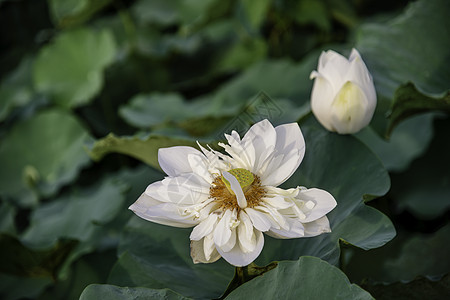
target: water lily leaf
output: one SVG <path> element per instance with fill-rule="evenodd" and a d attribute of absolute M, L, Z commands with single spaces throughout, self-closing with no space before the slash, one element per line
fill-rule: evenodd
<path fill-rule="evenodd" d="M 413 84 L 409 83 L 401 86 L 397 89 L 394 96 L 394 100 L 387 133 L 389 136 L 393 128 L 403 120 L 417 114 L 434 110 L 438 110 L 450 112 L 450 91 L 446 93 L 443 97 L 437 98 L 426 96 L 419 92 Z"/>
<path fill-rule="evenodd" d="M 317 66 L 317 53 L 313 53 L 305 58 L 301 63 L 296 64 L 288 60 L 273 60 L 263 61 L 250 67 L 244 72 L 220 87 L 213 96 L 210 107 L 211 111 L 219 111 L 226 113 L 239 111 L 246 103 L 245 101 L 252 98 L 262 91 L 271 97 L 276 99 L 279 98 L 290 99 L 300 106 L 304 104 L 309 100 L 312 83 L 309 79 L 309 73 Z"/>
<path fill-rule="evenodd" d="M 327 8 L 330 4 L 323 1 L 304 0 L 298 2 L 296 9 L 295 8 L 296 13 L 294 16 L 295 20 L 301 25 L 312 24 L 324 31 L 330 31 L 331 27 L 331 17 L 330 13 Z"/>
<path fill-rule="evenodd" d="M 85 255 L 73 263 L 68 274 L 59 277 L 57 282 L 53 282 L 53 286 L 48 288 L 38 296 L 32 297 L 44 300 L 61 299 L 78 299 L 85 288 L 90 284 L 101 282 L 105 282 L 111 267 L 117 259 L 115 250 L 101 251 L 104 249 L 99 249 L 95 252 Z"/>
<path fill-rule="evenodd" d="M 267 237 L 263 252 L 256 262 L 260 265 L 264 265 L 273 260 L 282 260 L 286 259 L 295 260 L 304 255 L 318 256 L 332 264 L 337 264 L 340 254 L 339 241 L 341 240 L 364 249 L 369 249 L 380 247 L 392 239 L 395 235 L 395 230 L 389 218 L 374 208 L 366 206 L 363 202 L 385 194 L 389 190 L 390 182 L 387 172 L 374 154 L 360 142 L 352 136 L 344 136 L 328 132 L 311 117 L 303 119 L 300 125 L 306 141 L 306 152 L 305 157 L 298 170 L 283 186 L 287 187 L 304 186 L 310 188 L 315 187 L 329 191 L 336 198 L 337 206 L 328 216 L 332 230 L 331 234 L 323 234 L 317 237 L 286 240 L 280 240 Z"/>
<path fill-rule="evenodd" d="M 432 235 L 426 236 L 415 236 L 403 243 L 400 256 L 396 257 L 387 258 L 383 265 L 384 273 L 387 277 L 382 278 L 386 281 L 410 281 L 419 275 L 432 277 L 441 276 L 447 273 L 450 268 L 450 259 L 448 259 L 448 250 L 447 246 L 450 242 L 450 225 L 446 225 Z M 421 263 L 415 263 L 419 261 Z"/>
<path fill-rule="evenodd" d="M 14 218 L 16 213 L 16 209 L 11 205 L 6 202 L 1 202 L 0 205 L 0 232 L 5 233 L 15 234 L 16 232 L 16 228 Z"/>
<path fill-rule="evenodd" d="M 170 290 L 166 289 L 152 289 L 140 287 L 133 288 L 125 287 L 118 287 L 118 286 L 103 284 L 105 285 L 96 284 L 92 284 L 87 287 L 80 296 L 80 300 L 88 300 L 105 299 L 116 300 L 139 299 L 164 299 L 173 300 L 178 299 L 180 300 L 185 299 L 189 299 L 178 294 Z"/>
<path fill-rule="evenodd" d="M 52 246 L 45 249 L 38 250 L 27 247 L 16 238 L 12 236 L 2 233 L 0 236 L 0 265 L 0 295 L 2 299 L 18 299 L 24 297 L 36 297 L 48 286 L 56 279 L 58 273 L 66 259 L 78 244 L 77 241 L 68 239 L 60 240 Z"/>
<path fill-rule="evenodd" d="M 119 113 L 123 119 L 127 121 L 129 124 L 139 128 L 148 128 L 168 122 L 172 122 L 175 121 L 180 122 L 189 118 L 196 116 L 195 108 L 191 105 L 188 105 L 179 94 L 171 93 L 166 94 L 158 93 L 154 93 L 147 95 L 138 95 L 132 98 L 128 104 L 120 108 Z"/>
<path fill-rule="evenodd" d="M 119 247 L 120 257 L 111 272 L 108 283 L 121 286 L 135 286 L 158 289 L 168 288 L 188 297 L 201 298 L 218 298 L 225 290 L 228 283 L 233 276 L 234 268 L 223 260 L 210 264 L 194 264 L 190 256 L 189 243 L 190 229 L 173 228 L 152 223 L 133 216 L 125 228 Z"/>
<path fill-rule="evenodd" d="M 0 234 L 0 241 L 3 247 L 0 247 L 0 255 L 1 261 L 0 268 L 0 272 L 12 275 L 27 277 L 47 277 L 55 279 L 58 271 L 61 266 L 70 253 L 76 246 L 78 242 L 74 240 L 65 240 L 57 241 L 55 245 L 45 250 L 34 250 L 24 245 L 15 237 L 5 234 Z"/>
<path fill-rule="evenodd" d="M 103 8 L 109 4 L 112 0 L 81 0 L 83 1 L 75 0 L 48 0 L 50 8 L 54 21 L 58 26 L 63 27 L 68 27 L 78 25 L 83 23 L 89 20 L 95 13 Z"/>
<path fill-rule="evenodd" d="M 435 119 L 435 135 L 426 154 L 413 162 L 408 170 L 392 176 L 393 187 L 391 191 L 391 197 L 395 201 L 395 205 L 399 211 L 406 210 L 418 218 L 424 220 L 432 220 L 445 214 L 450 208 L 450 203 L 449 199 L 450 191 L 450 175 L 447 168 L 450 164 L 450 158 L 448 154 L 450 151 L 450 142 L 448 138 L 448 130 L 450 123 L 450 118 Z"/>
<path fill-rule="evenodd" d="M 28 57 L 22 60 L 18 67 L 3 80 L 0 85 L 0 121 L 4 120 L 14 108 L 24 106 L 32 100 L 33 91 L 31 77 L 31 73 L 32 59 Z"/>
<path fill-rule="evenodd" d="M 181 145 L 192 146 L 196 145 L 195 141 L 184 139 L 165 136 L 149 135 L 145 137 L 118 137 L 111 133 L 109 135 L 95 142 L 89 149 L 89 154 L 93 160 L 99 160 L 109 153 L 119 153 L 128 155 L 140 160 L 145 163 L 155 168 L 159 168 L 157 157 L 158 149 L 160 148 Z"/>
<path fill-rule="evenodd" d="M 400 172 L 406 170 L 412 162 L 427 150 L 434 133 L 433 126 L 433 121 L 436 117 L 436 113 L 424 113 L 424 114 L 413 116 L 402 122 L 394 129 L 388 141 L 385 140 L 376 133 L 372 127 L 367 127 L 355 135 L 355 136 L 365 144 L 380 158 L 387 170 L 391 171 Z"/>
<path fill-rule="evenodd" d="M 122 182 L 112 179 L 107 179 L 102 182 L 94 186 L 87 190 L 80 191 L 64 196 L 49 203 L 43 204 L 33 211 L 31 215 L 30 227 L 24 233 L 21 239 L 29 245 L 42 247 L 52 245 L 55 241 L 61 237 L 66 237 L 77 240 L 86 242 L 94 237 L 96 231 L 102 230 L 102 226 L 112 220 L 122 208 L 125 199 L 124 193 L 127 186 Z"/>
<path fill-rule="evenodd" d="M 412 82 L 420 93 L 432 97 L 441 96 L 449 90 L 450 70 L 448 62 L 450 58 L 450 36 L 446 30 L 450 25 L 448 14 L 450 10 L 450 3 L 445 0 L 432 0 L 430 1 L 418 1 L 411 3 L 403 13 L 389 22 L 366 24 L 361 27 L 357 35 L 356 47 L 361 53 L 373 76 L 378 96 L 378 107 L 372 124 L 382 136 L 386 133 L 387 124 L 386 113 L 391 107 L 395 92 L 400 85 Z M 415 102 L 424 104 L 426 109 L 429 105 L 421 101 L 423 97 L 419 97 Z M 397 118 L 396 123 L 402 120 Z"/>
<path fill-rule="evenodd" d="M 82 105 L 87 103 L 101 90 L 103 83 L 103 71 L 108 65 L 112 63 L 116 53 L 116 47 L 114 37 L 110 31 L 104 30 L 97 32 L 84 28 L 71 31 L 66 31 L 56 37 L 53 43 L 41 49 L 34 63 L 34 67 L 33 78 L 36 89 L 41 92 L 51 95 L 56 103 L 64 107 L 73 107 Z"/>
<path fill-rule="evenodd" d="M 73 180 L 77 175 L 82 167 L 86 166 L 89 162 L 89 158 L 83 149 L 85 143 L 92 139 L 79 122 L 72 114 L 56 109 L 44 111 L 24 121 L 18 123 L 4 136 L 0 145 L 0 191 L 1 196 L 12 198 L 22 205 L 33 205 L 37 199 L 38 194 L 49 195 L 53 194 L 63 185 Z"/>
<path fill-rule="evenodd" d="M 431 280 L 436 280 L 447 274 L 450 267 L 450 260 L 447 255 L 448 245 L 450 241 L 450 223 L 435 232 L 426 234 L 420 233 L 400 231 L 398 236 L 384 247 L 365 252 L 356 251 L 348 256 L 350 258 L 345 267 L 346 272 L 352 281 L 369 283 L 373 285 L 378 283 L 389 284 L 397 282 L 409 282 L 419 277 L 425 277 Z M 364 264 L 365 268 L 360 268 L 361 264 Z"/>
<path fill-rule="evenodd" d="M 271 0 L 255 1 L 248 0 L 240 1 L 240 8 L 244 16 L 243 20 L 245 21 L 244 24 L 246 24 L 253 32 L 257 32 L 260 26 L 266 18 L 266 15 L 270 7 Z"/>
<path fill-rule="evenodd" d="M 355 284 L 351 284 L 343 272 L 326 262 L 314 257 L 305 256 L 294 262 L 288 261 L 281 261 L 276 268 L 244 284 L 229 294 L 225 299 L 326 299 L 374 299 L 370 294 Z"/>
<path fill-rule="evenodd" d="M 141 23 L 154 24 L 165 26 L 176 24 L 191 25 L 194 23 L 199 22 L 208 16 L 208 11 L 213 8 L 218 1 L 216 0 L 199 1 L 193 0 L 185 0 L 163 1 L 165 0 L 150 1 L 140 0 L 132 8 L 132 12 Z"/>
<path fill-rule="evenodd" d="M 372 285 L 369 283 L 362 284 L 363 287 L 373 295 L 377 299 L 447 299 L 450 295 L 450 274 L 438 281 L 432 280 L 425 278 L 418 278 L 411 282 L 406 283 L 402 282 L 398 282 L 388 285 L 382 284 Z"/>
<path fill-rule="evenodd" d="M 412 2 L 403 13 L 389 22 L 385 22 L 378 24 L 365 24 L 358 33 L 356 46 L 361 53 L 373 76 L 378 93 L 392 100 L 395 91 L 399 85 L 412 81 L 419 91 L 429 96 L 441 94 L 449 89 L 450 73 L 448 66 L 448 61 L 450 57 L 450 36 L 446 30 L 450 25 L 448 14 L 450 10 L 450 3 L 445 0 L 428 0 Z"/>
<path fill-rule="evenodd" d="M 26 298 L 31 299 L 35 299 L 49 286 L 53 283 L 53 279 L 49 277 L 23 277 L 0 273 L 0 298 L 3 300 L 14 300 Z"/>

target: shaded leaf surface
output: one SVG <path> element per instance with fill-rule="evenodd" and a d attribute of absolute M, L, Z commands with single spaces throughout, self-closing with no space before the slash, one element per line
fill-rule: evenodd
<path fill-rule="evenodd" d="M 372 294 L 376 299 L 385 300 L 395 299 L 404 300 L 438 299 L 448 299 L 450 296 L 450 274 L 438 281 L 432 281 L 425 278 L 420 278 L 408 283 L 397 282 L 389 285 L 377 285 L 363 284 L 362 286 Z"/>
<path fill-rule="evenodd" d="M 426 96 L 419 92 L 412 83 L 400 86 L 396 91 L 394 97 L 394 101 L 390 117 L 390 121 L 388 129 L 388 135 L 395 126 L 403 120 L 411 116 L 430 111 L 437 110 L 448 112 L 450 112 L 450 91 L 448 92 L 442 97 L 437 98 Z"/>
<path fill-rule="evenodd" d="M 120 258 L 111 272 L 108 283 L 121 286 L 137 286 L 158 289 L 169 288 L 185 296 L 197 298 L 217 298 L 224 292 L 228 283 L 233 277 L 234 268 L 223 260 L 210 264 L 194 264 L 190 256 L 189 241 L 190 229 L 181 229 L 155 224 L 133 216 L 126 227 L 119 246 Z"/>
<path fill-rule="evenodd" d="M 431 0 L 429 1 L 417 1 L 410 4 L 403 14 L 386 23 L 363 25 L 359 32 L 356 45 L 362 54 L 374 78 L 378 93 L 390 100 L 399 85 L 412 81 L 419 91 L 428 95 L 441 94 L 449 89 L 450 75 L 449 61 L 450 55 L 450 37 L 448 30 L 450 23 L 448 16 L 450 9 L 450 3 L 445 0 Z"/>
<path fill-rule="evenodd" d="M 87 287 L 80 296 L 80 300 L 89 300 L 104 299 L 117 300 L 140 299 L 159 299 L 176 300 L 189 299 L 178 294 L 170 290 L 166 289 L 152 289 L 140 287 L 133 288 L 125 287 L 119 287 L 117 286 L 104 284 L 104 285 L 95 284 Z"/>
<path fill-rule="evenodd" d="M 42 205 L 34 211 L 31 216 L 31 223 L 29 228 L 22 236 L 23 241 L 36 246 L 51 245 L 60 237 L 67 237 L 86 242 L 94 236 L 95 232 L 101 230 L 103 225 L 112 220 L 123 207 L 124 197 L 124 193 L 126 185 L 116 180 L 105 180 L 100 184 L 96 185 L 89 190 L 73 193 L 55 200 L 50 203 Z M 95 240 L 90 242 L 95 244 Z"/>
<path fill-rule="evenodd" d="M 116 52 L 116 46 L 114 38 L 111 32 L 106 29 L 98 32 L 84 28 L 67 31 L 56 37 L 53 43 L 41 49 L 34 63 L 33 81 L 37 90 L 52 96 L 54 101 L 61 106 L 69 108 L 79 106 L 88 103 L 99 92 L 103 85 L 103 71 L 114 59 Z"/>
<path fill-rule="evenodd" d="M 354 136 L 368 146 L 380 159 L 388 171 L 395 172 L 400 172 L 406 170 L 414 160 L 425 153 L 433 136 L 433 121 L 437 113 L 427 113 L 411 117 L 404 121 L 394 128 L 389 140 L 385 140 L 376 133 L 372 127 L 367 127 Z"/>
<path fill-rule="evenodd" d="M 374 299 L 371 295 L 358 286 L 350 283 L 344 273 L 337 268 L 317 258 L 305 256 L 294 262 L 286 261 L 279 262 L 277 267 L 261 276 L 249 281 L 232 292 L 226 299 L 327 299 Z"/>
<path fill-rule="evenodd" d="M 400 231 L 398 236 L 384 247 L 364 252 L 350 250 L 349 260 L 345 267 L 346 272 L 352 281 L 361 282 L 367 282 L 367 284 L 389 284 L 397 282 L 409 282 L 421 277 L 426 277 L 431 280 L 438 280 L 450 270 L 450 261 L 447 254 L 448 250 L 447 246 L 450 241 L 450 225 L 448 224 L 434 232 L 429 234 Z M 361 264 L 366 267 L 360 268 Z"/>
<path fill-rule="evenodd" d="M 432 220 L 440 217 L 446 214 L 450 208 L 450 175 L 448 168 L 450 165 L 450 141 L 447 137 L 450 124 L 450 119 L 447 115 L 435 119 L 435 135 L 426 154 L 413 162 L 408 170 L 392 176 L 393 183 L 393 187 L 391 192 L 395 207 L 401 211 L 406 210 L 411 213 L 416 217 L 423 220 Z"/>
<path fill-rule="evenodd" d="M 62 185 L 74 180 L 82 167 L 89 163 L 89 158 L 83 149 L 85 143 L 92 139 L 84 128 L 74 116 L 69 113 L 55 109 L 51 109 L 40 113 L 27 120 L 18 123 L 4 136 L 0 145 L 0 187 L 1 195 L 12 198 L 22 205 L 34 205 L 39 193 L 46 195 L 54 194 Z"/>
<path fill-rule="evenodd" d="M 75 0 L 48 0 L 50 7 L 55 23 L 61 27 L 67 27 L 72 26 L 83 23 L 88 20 L 98 11 L 109 4 L 112 0 L 81 0 L 83 1 Z"/>
<path fill-rule="evenodd" d="M 190 140 L 165 136 L 150 135 L 145 137 L 118 137 L 111 133 L 107 136 L 95 142 L 90 148 L 89 154 L 93 160 L 99 160 L 109 153 L 119 153 L 128 155 L 140 160 L 145 163 L 155 168 L 159 168 L 157 157 L 158 149 L 161 148 L 181 145 L 190 146 L 195 146 L 196 144 L 194 141 Z"/>
<path fill-rule="evenodd" d="M 74 240 L 63 240 L 58 242 L 53 246 L 45 250 L 34 250 L 26 246 L 14 237 L 6 234 L 0 234 L 0 240 L 2 247 L 0 247 L 0 259 L 1 257 L 0 271 L 7 274 L 25 277 L 47 277 L 55 279 L 58 271 L 61 266 L 70 253 L 76 246 L 78 242 Z"/>
<path fill-rule="evenodd" d="M 4 120 L 14 108 L 21 107 L 29 103 L 32 99 L 33 90 L 32 85 L 31 74 L 32 58 L 26 58 L 21 61 L 20 65 L 1 82 L 0 87 L 0 121 Z"/>

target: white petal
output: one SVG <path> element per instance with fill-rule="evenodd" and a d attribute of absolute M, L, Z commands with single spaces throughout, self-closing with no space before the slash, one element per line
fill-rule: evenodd
<path fill-rule="evenodd" d="M 203 154 L 198 150 L 194 148 L 186 146 L 174 146 L 176 147 L 162 148 L 158 149 L 158 161 L 162 169 L 167 175 L 172 176 L 177 176 L 184 173 L 189 173 L 193 171 L 187 159 L 189 155 L 194 155 L 203 156 Z"/>
<path fill-rule="evenodd" d="M 236 244 L 237 233 L 236 232 L 236 228 L 232 228 L 234 229 L 231 229 L 231 235 L 228 241 L 228 242 L 221 246 L 218 246 L 216 243 L 216 248 L 221 250 L 222 251 L 227 252 L 231 250 Z"/>
<path fill-rule="evenodd" d="M 261 178 L 263 185 L 277 186 L 286 181 L 296 170 L 300 164 L 305 154 L 305 141 L 299 126 L 297 123 L 291 123 L 278 126 L 275 128 L 276 136 L 275 152 L 274 157 L 267 167 L 263 176 L 261 173 Z M 281 159 L 277 159 L 278 156 Z"/>
<path fill-rule="evenodd" d="M 279 211 L 269 206 L 260 205 L 262 206 L 255 207 L 259 210 L 263 211 L 268 217 L 268 218 L 271 222 L 271 228 L 281 229 L 280 228 L 286 229 L 290 228 L 285 217 L 278 212 Z"/>
<path fill-rule="evenodd" d="M 258 230 L 264 232 L 269 230 L 272 225 L 272 223 L 267 215 L 252 208 L 246 208 L 245 211 L 250 218 L 254 227 Z"/>
<path fill-rule="evenodd" d="M 253 125 L 247 132 L 244 136 L 241 143 L 247 156 L 249 157 L 250 168 L 249 170 L 254 173 L 257 173 L 268 156 L 272 153 L 275 148 L 276 143 L 277 139 L 277 134 L 274 128 L 270 122 L 266 119 Z"/>
<path fill-rule="evenodd" d="M 324 216 L 336 207 L 337 203 L 333 196 L 329 193 L 327 191 L 315 188 L 310 188 L 312 189 L 303 190 L 298 194 L 296 198 L 302 200 L 306 202 L 309 201 L 313 201 L 315 204 L 314 208 L 311 211 L 305 219 L 301 221 L 305 223 L 313 221 L 320 218 Z"/>
<path fill-rule="evenodd" d="M 351 81 L 356 83 L 360 86 L 364 93 L 366 97 L 368 102 L 366 115 L 368 116 L 370 122 L 375 109 L 377 100 L 375 88 L 372 77 L 364 62 L 358 53 L 357 56 L 352 50 L 352 54 L 350 58 L 350 67 L 347 74 L 344 79 L 346 81 Z M 357 52 L 358 52 L 354 48 L 353 50 Z"/>
<path fill-rule="evenodd" d="M 265 234 L 267 234 L 273 237 L 281 239 L 299 238 L 304 236 L 304 227 L 302 223 L 298 220 L 289 218 L 288 221 L 289 225 L 289 229 L 285 230 L 286 229 L 277 229 L 273 228 Z"/>
<path fill-rule="evenodd" d="M 227 159 L 225 155 L 217 153 L 220 157 L 230 163 L 232 168 L 240 168 L 249 169 L 249 164 L 242 153 L 244 153 L 242 149 L 242 151 L 238 151 L 234 149 L 229 145 L 222 143 L 218 143 L 218 145 L 222 147 L 232 158 L 233 159 Z"/>
<path fill-rule="evenodd" d="M 294 203 L 292 202 L 286 201 L 284 197 L 279 195 L 278 195 L 274 197 L 264 197 L 263 200 L 266 203 L 270 205 L 276 209 L 285 209 L 290 207 L 294 205 Z"/>
<path fill-rule="evenodd" d="M 221 257 L 220 255 L 215 248 L 214 243 L 210 243 L 211 238 L 208 240 L 205 236 L 205 238 L 199 241 L 191 241 L 191 247 L 190 245 L 191 251 L 191 256 L 195 264 L 200 263 L 211 263 L 216 261 Z"/>
<path fill-rule="evenodd" d="M 334 93 L 336 93 L 344 83 L 344 77 L 348 70 L 350 66 L 348 59 L 343 56 L 335 51 L 330 50 L 320 55 L 319 61 L 318 72 L 326 78 L 327 78 L 333 88 Z"/>
<path fill-rule="evenodd" d="M 252 165 L 251 160 L 252 162 L 251 156 L 254 155 L 250 152 L 246 151 L 245 147 L 241 141 L 239 136 L 236 131 L 232 131 L 232 135 L 225 134 L 225 136 L 229 144 L 229 147 L 227 147 L 223 146 L 227 152 L 228 153 L 236 160 L 241 162 L 243 168 L 249 169 Z"/>
<path fill-rule="evenodd" d="M 230 210 L 226 210 L 225 212 L 216 226 L 213 234 L 214 236 L 214 242 L 216 246 L 220 247 L 224 245 L 230 240 L 232 233 L 232 232 L 229 225 L 230 225 L 231 221 L 232 213 Z"/>
<path fill-rule="evenodd" d="M 239 267 L 248 265 L 252 262 L 258 257 L 261 252 L 264 245 L 264 239 L 263 235 L 259 230 L 255 230 L 256 241 L 256 245 L 254 250 L 245 254 L 240 247 L 240 244 L 237 242 L 234 248 L 227 252 L 222 251 L 220 248 L 217 249 L 220 254 L 226 261 L 235 266 L 239 266 Z"/>
<path fill-rule="evenodd" d="M 303 224 L 305 231 L 304 237 L 311 237 L 319 235 L 323 233 L 327 233 L 332 231 L 331 230 L 328 219 L 325 215 L 324 217 L 323 217 L 311 222 Z"/>
<path fill-rule="evenodd" d="M 254 251 L 254 250 L 256 246 L 256 236 L 254 233 L 254 228 L 252 223 L 250 219 L 247 214 L 243 211 L 241 211 L 239 215 L 240 223 L 237 229 L 238 229 L 238 236 L 239 244 L 241 248 L 244 253 L 248 253 Z"/>
<path fill-rule="evenodd" d="M 170 202 L 182 205 L 193 205 L 201 202 L 205 200 L 209 197 L 209 185 L 201 178 L 197 175 L 193 174 L 187 174 L 174 177 L 168 177 L 161 181 L 155 182 L 149 185 L 146 189 L 145 194 L 162 202 Z"/>
<path fill-rule="evenodd" d="M 356 82 L 347 81 L 338 92 L 334 98 L 330 108 L 331 112 L 330 118 L 333 126 L 339 134 L 355 133 L 364 127 L 367 126 L 371 119 L 366 117 L 366 114 L 368 106 L 368 101 L 366 96 L 360 86 Z"/>
<path fill-rule="evenodd" d="M 132 204 L 129 208 L 131 210 L 138 216 L 146 220 L 154 222 L 159 224 L 172 226 L 184 228 L 191 227 L 199 223 L 197 219 L 196 221 L 192 215 L 186 215 L 184 216 L 180 214 L 180 207 L 172 203 L 163 203 L 154 199 L 143 193 L 136 202 Z"/>
<path fill-rule="evenodd" d="M 314 115 L 321 124 L 327 129 L 331 131 L 335 131 L 330 119 L 331 112 L 330 107 L 335 95 L 335 93 L 331 84 L 326 78 L 322 76 L 318 76 L 315 80 L 313 86 L 311 94 L 311 108 Z"/>
<path fill-rule="evenodd" d="M 223 174 L 224 178 L 230 183 L 230 186 L 236 197 L 239 207 L 243 209 L 247 207 L 247 202 L 245 196 L 241 187 L 237 179 L 232 175 L 228 172 L 224 171 Z"/>
<path fill-rule="evenodd" d="M 190 167 L 191 165 L 192 171 L 195 175 L 196 174 L 202 178 L 207 182 L 210 184 L 213 180 L 212 176 L 209 172 L 209 164 L 204 156 L 196 155 L 191 154 L 187 156 L 187 157 Z"/>
<path fill-rule="evenodd" d="M 218 216 L 217 214 L 210 214 L 207 218 L 194 227 L 193 231 L 191 233 L 190 238 L 191 240 L 195 240 L 197 241 L 208 235 L 212 232 L 215 227 L 217 222 Z"/>
<path fill-rule="evenodd" d="M 208 169 L 210 173 L 219 173 L 218 170 L 227 168 L 226 164 L 220 157 L 216 152 L 211 149 L 209 150 L 205 149 L 198 141 L 197 143 L 198 145 L 201 150 L 206 157 L 209 163 L 209 169 Z"/>

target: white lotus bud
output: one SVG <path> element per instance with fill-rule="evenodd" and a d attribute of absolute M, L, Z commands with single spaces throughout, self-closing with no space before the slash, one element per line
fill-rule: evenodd
<path fill-rule="evenodd" d="M 311 73 L 310 79 L 315 79 L 311 96 L 311 104 L 312 110 L 315 116 L 322 125 L 329 130 L 343 134 L 356 133 L 370 123 L 376 106 L 376 93 L 371 74 L 369 72 L 358 51 L 353 49 L 348 60 L 341 55 L 331 50 L 322 53 L 319 59 L 318 70 Z"/>

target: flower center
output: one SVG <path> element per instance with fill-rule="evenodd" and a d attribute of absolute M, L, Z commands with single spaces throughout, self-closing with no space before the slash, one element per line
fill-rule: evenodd
<path fill-rule="evenodd" d="M 254 175 L 249 171 L 245 169 L 241 168 L 235 168 L 237 169 L 232 169 L 228 171 L 228 172 L 236 178 L 240 185 L 244 193 L 254 181 Z M 230 182 L 222 176 L 221 175 L 221 179 L 224 183 L 226 187 L 231 194 L 235 194 L 234 193 L 231 188 Z"/>
<path fill-rule="evenodd" d="M 243 191 L 247 203 L 247 207 L 251 208 L 259 205 L 266 193 L 265 189 L 261 184 L 260 178 L 249 171 L 241 168 L 238 168 L 227 171 L 237 179 Z M 223 209 L 235 209 L 240 210 L 235 193 L 231 189 L 229 181 L 221 175 L 215 177 L 210 188 L 210 198 L 213 198 L 218 205 Z"/>

